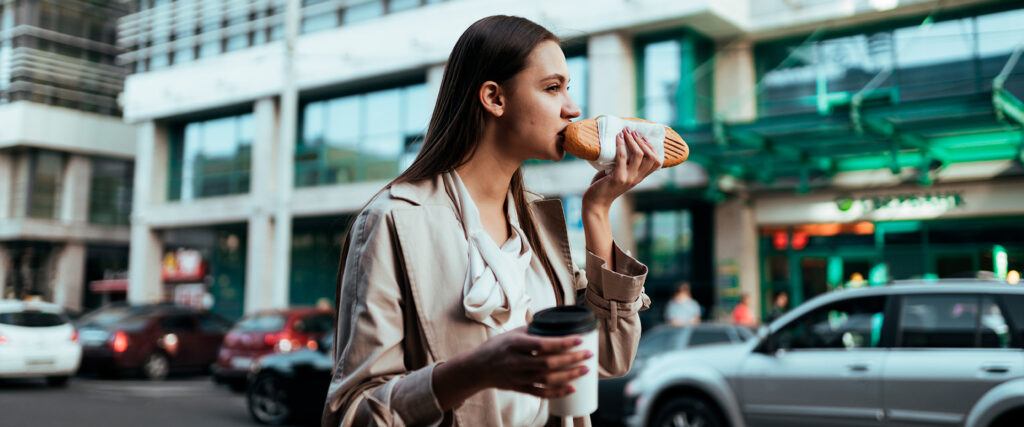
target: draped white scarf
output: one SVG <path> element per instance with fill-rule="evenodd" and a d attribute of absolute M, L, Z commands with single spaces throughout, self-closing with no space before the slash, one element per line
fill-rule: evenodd
<path fill-rule="evenodd" d="M 443 180 L 448 188 L 462 220 L 468 244 L 469 267 L 463 289 L 463 304 L 467 317 L 500 332 L 511 330 L 526 325 L 531 300 L 526 291 L 526 276 L 534 254 L 520 226 L 511 190 L 506 198 L 507 214 L 512 232 L 509 240 L 499 247 L 483 227 L 478 209 L 458 174 L 453 171 L 443 174 Z"/>

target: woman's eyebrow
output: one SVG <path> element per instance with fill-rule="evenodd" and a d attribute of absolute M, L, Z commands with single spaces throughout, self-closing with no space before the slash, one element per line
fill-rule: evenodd
<path fill-rule="evenodd" d="M 543 81 L 554 79 L 558 80 L 561 83 L 565 84 L 568 80 L 565 76 L 557 73 L 543 77 L 542 80 Z"/>

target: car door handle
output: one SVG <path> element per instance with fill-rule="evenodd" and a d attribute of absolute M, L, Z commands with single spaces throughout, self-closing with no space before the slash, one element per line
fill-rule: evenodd
<path fill-rule="evenodd" d="M 846 365 L 849 371 L 862 372 L 868 371 L 870 367 L 868 363 L 853 363 Z"/>
<path fill-rule="evenodd" d="M 990 373 L 1000 373 L 998 374 L 1006 373 L 1010 371 L 1010 367 L 1008 365 L 994 364 L 986 365 L 981 366 L 981 370 Z"/>

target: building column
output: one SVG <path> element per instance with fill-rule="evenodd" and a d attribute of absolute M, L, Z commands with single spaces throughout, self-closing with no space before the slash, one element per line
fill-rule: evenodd
<path fill-rule="evenodd" d="M 56 269 L 51 287 L 53 295 L 53 302 L 71 311 L 80 311 L 82 307 L 86 254 L 86 249 L 84 243 L 78 242 L 69 242 L 59 249 L 55 255 Z"/>
<path fill-rule="evenodd" d="M 12 217 L 12 207 L 15 195 L 14 187 L 15 177 L 15 160 L 9 151 L 0 151 L 0 220 Z M 3 276 L 0 276 L 0 287 L 2 287 L 2 280 Z"/>
<path fill-rule="evenodd" d="M 589 84 L 587 89 L 588 109 L 594 115 L 636 116 L 636 68 L 632 37 L 623 33 L 606 33 L 593 36 L 588 39 L 587 55 Z"/>
<path fill-rule="evenodd" d="M 166 201 L 168 158 L 168 131 L 165 125 L 152 121 L 138 124 L 138 132 L 133 189 L 133 209 L 131 223 L 131 233 L 129 263 L 129 278 L 128 301 L 133 304 L 163 301 L 163 293 L 161 271 L 161 260 L 163 249 L 162 234 L 147 224 L 146 211 L 155 204 L 160 204 Z"/>
<path fill-rule="evenodd" d="M 606 33 L 593 36 L 588 39 L 587 56 L 588 65 L 587 110 L 596 115 L 636 116 L 636 93 L 635 76 L 636 68 L 632 37 L 624 33 Z M 635 204 L 633 195 L 628 193 L 614 202 L 609 213 L 612 230 L 618 244 L 625 250 L 635 253 L 636 249 L 632 226 L 632 216 Z"/>
<path fill-rule="evenodd" d="M 287 4 L 285 16 L 285 52 L 282 89 L 280 98 L 279 121 L 276 152 L 277 185 L 274 192 L 276 196 L 273 215 L 272 273 L 271 306 L 275 308 L 283 308 L 288 306 L 291 271 L 292 214 L 291 205 L 294 183 L 296 141 L 298 133 L 298 93 L 297 74 L 295 62 L 295 47 L 298 37 L 301 18 L 300 4 L 298 0 L 289 0 Z"/>
<path fill-rule="evenodd" d="M 0 243 L 0 299 L 7 299 L 7 280 L 8 276 L 12 274 L 13 270 L 10 255 L 10 250 L 4 244 Z"/>
<path fill-rule="evenodd" d="M 714 92 L 713 90 L 715 112 L 728 122 L 743 122 L 755 119 L 757 110 L 755 89 L 757 83 L 754 62 L 753 43 L 749 40 L 740 39 L 717 43 L 713 78 Z"/>
<path fill-rule="evenodd" d="M 255 139 L 253 143 L 250 190 L 250 196 L 253 201 L 253 211 L 249 218 L 246 261 L 246 278 L 244 302 L 244 312 L 248 313 L 277 306 L 287 305 L 287 300 L 280 304 L 275 304 L 275 298 L 273 269 L 274 227 L 273 217 L 275 200 L 276 172 L 275 158 L 277 154 L 278 114 L 275 98 L 266 98 L 256 101 L 254 107 Z"/>
<path fill-rule="evenodd" d="M 75 223 L 83 224 L 88 222 L 89 207 L 92 167 L 92 162 L 90 158 L 82 155 L 71 155 L 66 164 L 62 175 L 61 198 L 59 218 L 62 223 L 69 224 Z"/>
<path fill-rule="evenodd" d="M 757 228 L 753 207 L 747 195 L 741 195 L 716 205 L 714 216 L 715 290 L 715 305 L 718 311 L 715 318 L 728 321 L 728 315 L 741 294 L 748 294 L 751 311 L 755 319 L 760 319 L 760 307 L 761 293 L 759 275 L 759 258 Z"/>

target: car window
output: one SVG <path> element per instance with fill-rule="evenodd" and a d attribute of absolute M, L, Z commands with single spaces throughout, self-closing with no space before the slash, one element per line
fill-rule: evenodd
<path fill-rule="evenodd" d="M 982 300 L 981 323 L 979 342 L 981 348 L 1009 348 L 1011 343 L 1010 329 L 1005 317 L 995 300 L 992 296 L 985 296 Z"/>
<path fill-rule="evenodd" d="M 884 316 L 885 296 L 856 298 L 837 302 L 819 308 L 796 319 L 785 325 L 772 336 L 778 349 L 875 348 L 879 347 Z"/>
<path fill-rule="evenodd" d="M 1012 320 L 1013 325 L 1016 329 L 1016 333 L 1018 338 L 1018 344 L 1024 344 L 1024 295 L 1002 295 L 1003 301 L 1006 305 L 1007 311 L 1006 315 Z"/>
<path fill-rule="evenodd" d="M 739 341 L 747 341 L 755 337 L 755 334 L 749 329 L 745 327 L 734 327 L 733 330 Z"/>
<path fill-rule="evenodd" d="M 219 315 L 212 313 L 205 313 L 199 317 L 199 326 L 202 331 L 208 333 L 226 333 L 231 327 L 231 321 Z"/>
<path fill-rule="evenodd" d="M 191 315 L 167 315 L 160 320 L 161 327 L 164 331 L 171 332 L 195 332 L 195 324 Z"/>
<path fill-rule="evenodd" d="M 28 311 L 22 311 L 20 312 L 12 312 L 0 313 L 0 324 L 10 325 L 24 327 L 49 327 L 56 326 L 68 323 L 68 320 L 60 314 L 48 312 Z"/>
<path fill-rule="evenodd" d="M 334 322 L 333 316 L 329 315 L 313 315 L 307 317 L 298 319 L 294 322 L 293 327 L 296 332 L 316 334 L 322 334 L 332 329 Z"/>
<path fill-rule="evenodd" d="M 111 306 L 106 308 L 102 308 L 92 312 L 84 316 L 78 320 L 78 325 L 85 327 L 95 327 L 102 328 L 117 327 L 122 328 L 128 323 L 137 326 L 140 322 L 144 324 L 146 316 L 154 310 L 145 306 Z"/>
<path fill-rule="evenodd" d="M 908 295 L 903 298 L 901 313 L 899 346 L 913 348 L 974 348 L 980 317 L 980 296 L 972 294 L 950 295 Z"/>
<path fill-rule="evenodd" d="M 649 334 L 643 335 L 638 345 L 637 358 L 644 358 L 652 356 L 659 353 L 667 351 L 671 348 L 673 337 L 677 332 L 674 327 L 664 329 L 654 330 Z"/>
<path fill-rule="evenodd" d="M 721 343 L 729 343 L 732 341 L 726 329 L 716 330 L 707 330 L 695 329 L 691 334 L 688 345 L 690 347 L 702 345 Z"/>
<path fill-rule="evenodd" d="M 285 324 L 285 316 L 278 314 L 257 314 L 242 319 L 235 325 L 235 330 L 243 332 L 274 332 L 282 330 Z"/>

